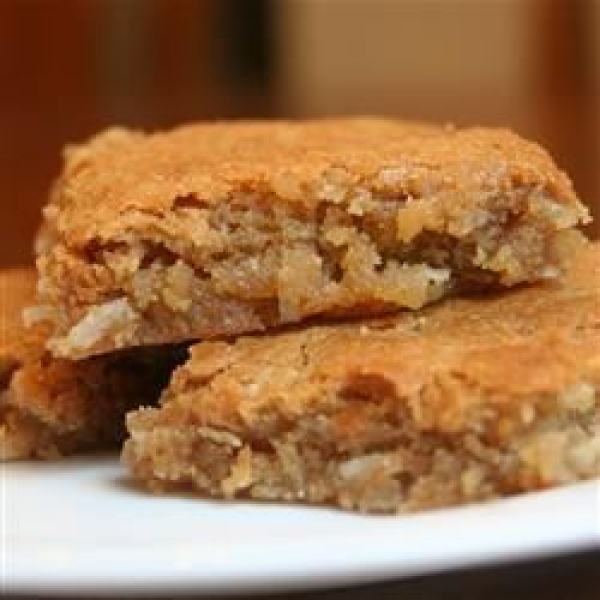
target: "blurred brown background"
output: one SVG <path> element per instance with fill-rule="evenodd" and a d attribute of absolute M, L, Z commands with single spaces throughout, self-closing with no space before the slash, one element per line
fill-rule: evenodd
<path fill-rule="evenodd" d="M 60 149 L 65 143 L 81 140 L 113 122 L 144 128 L 161 128 L 192 119 L 373 113 L 455 122 L 506 125 L 546 145 L 572 177 L 580 196 L 600 218 L 600 0 L 30 0 L 0 0 L 0 266 L 28 262 L 41 204 L 60 165 Z"/>

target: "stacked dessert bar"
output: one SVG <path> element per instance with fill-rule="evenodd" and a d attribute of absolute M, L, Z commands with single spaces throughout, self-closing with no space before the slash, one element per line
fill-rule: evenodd
<path fill-rule="evenodd" d="M 37 241 L 37 297 L 33 298 L 31 273 L 7 273 L 3 280 L 5 339 L 24 343 L 3 345 L 0 451 L 5 458 L 74 451 L 122 440 L 125 413 L 128 433 L 122 455 L 135 479 L 156 491 L 191 487 L 203 495 L 331 504 L 368 512 L 410 511 L 508 495 L 600 476 L 600 246 L 586 241 L 576 228 L 589 219 L 566 177 L 540 147 L 505 130 L 453 128 L 378 119 L 343 119 L 301 122 L 250 122 L 199 124 L 150 135 L 115 128 L 66 151 L 63 171 L 53 188 Z M 27 331 L 17 322 L 16 307 L 26 306 Z"/>

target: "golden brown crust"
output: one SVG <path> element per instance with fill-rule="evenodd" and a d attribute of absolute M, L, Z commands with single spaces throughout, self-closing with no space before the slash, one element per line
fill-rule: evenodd
<path fill-rule="evenodd" d="M 22 318 L 23 308 L 32 303 L 35 293 L 36 276 L 34 269 L 16 269 L 0 273 L 0 460 L 6 460 L 35 457 L 47 458 L 74 451 L 114 445 L 123 435 L 123 415 L 129 410 L 157 395 L 175 361 L 172 350 L 156 351 L 149 349 L 138 354 L 124 353 L 75 363 L 50 357 L 45 349 L 46 333 L 44 326 L 25 327 Z"/>
<path fill-rule="evenodd" d="M 124 454 L 139 478 L 154 486 L 190 484 L 209 494 L 287 498 L 334 502 L 366 510 L 418 508 L 543 487 L 573 478 L 600 475 L 600 243 L 583 252 L 565 281 L 506 292 L 497 296 L 448 300 L 435 308 L 357 323 L 317 326 L 266 337 L 241 338 L 233 342 L 204 342 L 192 348 L 190 360 L 177 371 L 159 409 L 140 411 L 129 416 L 130 439 Z M 431 443 L 428 461 L 439 449 L 464 462 L 456 475 L 457 482 L 473 456 L 463 447 L 470 435 L 491 452 L 507 454 L 476 466 L 486 472 L 487 488 L 468 494 L 455 490 L 446 498 L 450 483 L 431 487 L 437 492 L 419 497 L 416 475 L 406 466 L 405 477 L 414 477 L 403 492 L 398 487 L 382 507 L 333 484 L 334 476 L 312 474 L 322 489 L 311 496 L 310 488 L 281 476 L 286 460 L 281 453 L 294 453 L 300 471 L 310 463 L 321 444 L 324 448 L 321 470 L 383 450 L 390 461 L 406 449 L 403 444 Z M 230 448 L 221 458 L 228 465 L 211 477 L 211 467 L 198 468 L 200 448 L 216 451 L 210 444 Z M 563 434 L 587 440 L 578 452 L 587 459 L 581 470 L 568 471 L 576 461 L 560 445 Z M 546 457 L 532 450 L 554 435 L 558 440 Z M 562 467 L 550 466 L 550 457 Z M 153 453 L 161 447 L 160 459 Z"/>
<path fill-rule="evenodd" d="M 377 314 L 397 306 L 416 308 L 464 287 L 507 285 L 558 275 L 563 264 L 564 232 L 587 217 L 567 178 L 540 147 L 508 131 L 477 128 L 460 130 L 398 121 L 365 118 L 298 122 L 250 122 L 197 124 L 150 136 L 115 128 L 66 153 L 65 168 L 54 189 L 38 245 L 41 303 L 50 309 L 53 326 L 52 352 L 69 357 L 81 357 L 135 345 L 163 343 L 256 331 L 320 314 Z"/>
<path fill-rule="evenodd" d="M 365 183 L 373 191 L 393 191 L 399 198 L 421 197 L 427 187 L 464 190 L 484 187 L 493 190 L 530 184 L 544 188 L 559 202 L 573 205 L 576 201 L 570 182 L 539 146 L 525 141 L 509 131 L 478 128 L 460 130 L 381 119 L 341 119 L 307 122 L 243 122 L 188 125 L 169 132 L 147 135 L 122 129 L 113 129 L 97 136 L 88 144 L 67 151 L 64 173 L 55 190 L 54 199 L 60 211 L 55 225 L 70 245 L 78 246 L 93 237 L 110 237 L 127 210 L 169 212 L 180 201 L 192 196 L 207 204 L 224 201 L 234 191 L 258 192 L 266 196 L 273 194 L 280 200 L 304 204 L 319 201 L 311 191 L 328 170 L 337 167 L 346 168 L 348 180 Z M 381 172 L 385 169 L 399 169 L 396 176 L 386 178 Z"/>

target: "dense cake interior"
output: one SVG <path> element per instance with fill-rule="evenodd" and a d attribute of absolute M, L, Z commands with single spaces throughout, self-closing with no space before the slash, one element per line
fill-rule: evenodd
<path fill-rule="evenodd" d="M 366 188 L 347 188 L 330 176 L 319 191 L 315 201 L 295 205 L 250 193 L 240 193 L 224 202 L 208 205 L 194 195 L 177 198 L 166 216 L 138 210 L 123 214 L 118 230 L 109 239 L 94 238 L 81 248 L 55 242 L 57 233 L 48 228 L 41 242 L 48 250 L 39 254 L 41 305 L 30 317 L 52 321 L 56 332 L 51 347 L 55 353 L 70 356 L 87 355 L 129 345 L 159 343 L 260 330 L 314 315 L 374 314 L 396 307 L 418 308 L 449 293 L 483 287 L 497 287 L 557 276 L 581 237 L 571 228 L 586 215 L 578 204 L 561 205 L 535 187 L 522 187 L 492 195 L 482 192 L 464 206 L 460 198 L 400 198 L 396 195 L 376 196 Z M 51 225 L 54 206 L 49 206 L 46 217 Z"/>

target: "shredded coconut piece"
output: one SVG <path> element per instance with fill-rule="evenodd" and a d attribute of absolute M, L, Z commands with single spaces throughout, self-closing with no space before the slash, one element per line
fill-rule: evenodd
<path fill-rule="evenodd" d="M 132 321 L 136 320 L 136 313 L 132 308 L 126 298 L 118 298 L 98 306 L 92 307 L 87 313 L 75 326 L 71 328 L 66 337 L 58 340 L 54 344 L 53 348 L 60 354 L 67 353 L 71 348 L 83 349 L 90 348 L 106 335 L 110 331 L 115 332 L 130 325 Z"/>

